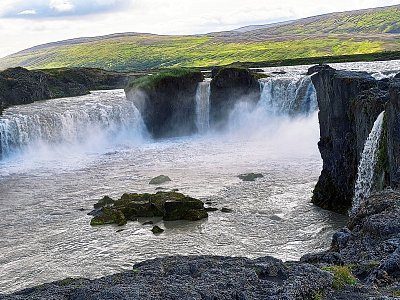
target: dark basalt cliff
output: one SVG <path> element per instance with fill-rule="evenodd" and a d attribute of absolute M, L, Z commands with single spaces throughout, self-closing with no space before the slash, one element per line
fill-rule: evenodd
<path fill-rule="evenodd" d="M 10 69 L 0 72 L 0 112 L 5 108 L 15 105 L 28 104 L 35 101 L 44 100 L 55 98 L 70 97 L 88 94 L 90 90 L 123 88 L 126 84 L 128 79 L 128 75 L 120 73 L 106 71 L 98 69 L 86 69 L 82 68 L 66 69 L 56 69 L 37 71 L 30 71 L 19 67 Z"/>
<path fill-rule="evenodd" d="M 390 185 L 392 188 L 397 189 L 400 187 L 400 79 L 398 81 L 392 84 L 389 92 L 390 96 L 390 100 L 387 106 L 386 115 L 386 124 L 385 131 L 386 137 L 384 135 L 385 141 L 384 141 L 387 146 L 388 156 L 387 167 L 389 174 Z"/>
<path fill-rule="evenodd" d="M 323 161 L 323 170 L 313 193 L 313 203 L 323 208 L 341 212 L 345 212 L 351 205 L 358 166 L 365 142 L 378 115 L 384 110 L 389 99 L 389 89 L 392 89 L 393 107 L 396 103 L 395 80 L 386 80 L 378 81 L 366 73 L 358 72 L 339 71 L 325 67 L 311 77 L 316 89 L 319 107 L 320 137 L 319 147 Z M 378 187 L 383 188 L 388 182 L 390 175 L 384 163 L 387 158 L 388 148 L 380 150 L 380 158 L 378 174 L 383 178 Z M 400 134 L 389 131 L 390 140 L 396 139 L 395 136 L 400 137 Z M 399 154 L 399 150 L 389 146 L 394 151 Z M 386 147 L 387 143 L 383 141 L 382 145 Z M 391 119 L 396 118 L 392 115 Z"/>
<path fill-rule="evenodd" d="M 197 132 L 196 122 L 196 103 L 195 98 L 198 83 L 203 81 L 204 77 L 200 71 L 182 70 L 173 70 L 160 73 L 156 75 L 144 77 L 134 81 L 129 85 L 125 89 L 128 100 L 133 101 L 140 112 L 147 128 L 150 133 L 154 138 L 158 138 L 187 135 Z"/>
<path fill-rule="evenodd" d="M 213 78 L 211 82 L 210 107 L 210 126 L 216 128 L 223 128 L 231 112 L 236 104 L 240 102 L 244 102 L 252 104 L 256 104 L 259 100 L 260 96 L 260 86 L 258 81 L 252 73 L 248 69 L 234 68 L 223 68 L 219 69 L 215 69 L 213 73 Z"/>

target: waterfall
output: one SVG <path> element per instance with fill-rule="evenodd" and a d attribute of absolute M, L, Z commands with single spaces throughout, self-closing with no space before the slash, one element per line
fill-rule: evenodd
<path fill-rule="evenodd" d="M 301 77 L 272 77 L 260 80 L 261 96 L 259 104 L 266 108 L 268 112 L 277 115 L 283 114 L 286 115 L 308 115 L 318 109 L 316 95 L 316 91 L 311 80 L 311 76 L 305 76 Z"/>
<path fill-rule="evenodd" d="M 199 133 L 206 133 L 209 128 L 209 121 L 210 99 L 210 80 L 206 80 L 198 84 L 196 95 L 196 125 Z"/>
<path fill-rule="evenodd" d="M 140 114 L 132 102 L 127 101 L 122 90 L 114 91 L 98 91 L 85 96 L 44 101 L 26 105 L 12 107 L 6 110 L 0 118 L 0 153 L 2 158 L 29 148 L 37 149 L 38 145 L 80 144 L 93 142 L 100 139 L 110 140 L 125 134 L 127 138 L 131 134 L 138 134 L 144 127 Z"/>
<path fill-rule="evenodd" d="M 351 213 L 353 215 L 357 213 L 363 200 L 369 197 L 372 188 L 375 168 L 377 161 L 377 154 L 378 150 L 383 127 L 384 112 L 382 112 L 374 123 L 372 130 L 369 135 L 365 143 L 358 168 L 358 175 L 357 180 L 355 185 L 355 189 Z"/>

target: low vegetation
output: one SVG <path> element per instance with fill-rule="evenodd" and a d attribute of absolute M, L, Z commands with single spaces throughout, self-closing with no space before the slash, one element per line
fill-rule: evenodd
<path fill-rule="evenodd" d="M 333 273 L 334 277 L 333 284 L 333 288 L 337 290 L 341 290 L 342 289 L 347 285 L 355 285 L 357 282 L 357 280 L 352 273 L 350 266 L 327 266 L 329 267 L 324 267 L 323 270 Z"/>

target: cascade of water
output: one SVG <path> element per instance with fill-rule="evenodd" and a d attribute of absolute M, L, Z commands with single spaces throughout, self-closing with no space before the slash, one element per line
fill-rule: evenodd
<path fill-rule="evenodd" d="M 310 76 L 305 76 L 301 77 L 272 77 L 260 80 L 261 92 L 261 96 L 259 104 L 266 108 L 269 113 L 276 114 L 294 115 L 303 114 L 307 115 L 317 110 L 318 107 L 316 97 L 316 92 Z"/>
<path fill-rule="evenodd" d="M 209 128 L 209 121 L 210 99 L 210 80 L 206 80 L 198 84 L 196 95 L 196 125 L 199 132 L 202 133 L 206 132 Z"/>
<path fill-rule="evenodd" d="M 377 161 L 377 154 L 378 150 L 383 127 L 384 112 L 382 112 L 374 123 L 373 127 L 365 143 L 364 147 L 358 168 L 358 176 L 356 181 L 351 213 L 354 215 L 358 211 L 363 200 L 367 198 L 370 195 L 373 183 L 373 179 L 376 165 Z"/>
<path fill-rule="evenodd" d="M 140 114 L 132 102 L 126 101 L 123 91 L 94 92 L 88 96 L 60 99 L 55 99 L 44 102 L 38 102 L 23 106 L 18 106 L 8 109 L 0 119 L 0 153 L 3 158 L 11 154 L 39 144 L 55 145 L 64 144 L 77 144 L 101 137 L 105 139 L 112 139 L 121 134 L 134 131 L 139 132 L 144 128 Z"/>

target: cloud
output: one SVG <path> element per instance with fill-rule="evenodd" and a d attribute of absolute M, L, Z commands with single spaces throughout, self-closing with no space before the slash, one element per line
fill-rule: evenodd
<path fill-rule="evenodd" d="M 67 12 L 72 11 L 75 7 L 71 1 L 67 0 L 50 0 L 49 7 L 54 10 L 58 12 Z"/>
<path fill-rule="evenodd" d="M 13 1 L 7 0 L 1 0 L 5 2 L 0 2 L 0 18 L 5 18 L 10 19 L 14 18 L 35 19 L 55 18 L 64 17 L 75 17 L 102 13 L 113 12 L 125 8 L 130 1 L 131 0 L 29 0 L 31 1 L 17 0 Z M 22 13 L 20 12 L 32 12 L 35 11 L 35 13 Z"/>
<path fill-rule="evenodd" d="M 31 10 L 25 10 L 18 13 L 18 15 L 35 15 L 36 13 L 37 12 L 33 9 L 29 9 Z"/>

